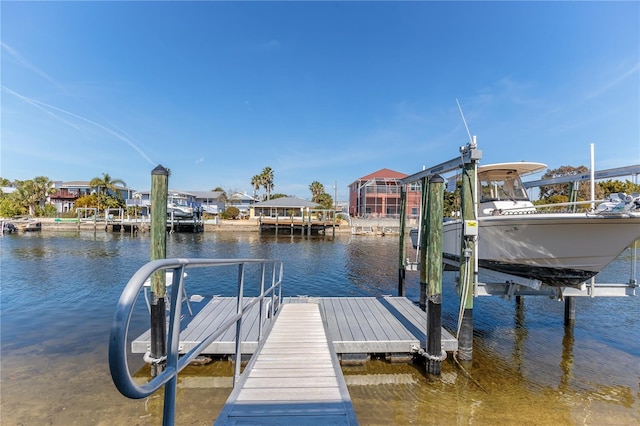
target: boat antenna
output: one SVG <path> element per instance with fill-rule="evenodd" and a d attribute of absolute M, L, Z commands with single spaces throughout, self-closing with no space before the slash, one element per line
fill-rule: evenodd
<path fill-rule="evenodd" d="M 469 139 L 470 143 L 472 140 L 472 139 L 470 131 L 465 118 L 460 104 L 457 98 L 456 97 L 456 102 L 460 113 L 467 132 Z"/>

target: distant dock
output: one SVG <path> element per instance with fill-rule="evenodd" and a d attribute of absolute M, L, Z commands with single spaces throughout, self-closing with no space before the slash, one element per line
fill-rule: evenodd
<path fill-rule="evenodd" d="M 95 220 L 84 218 L 80 219 L 76 218 L 46 218 L 40 219 L 43 229 L 48 231 L 69 230 L 91 230 L 95 231 L 100 230 L 107 232 L 138 233 L 144 233 L 149 232 L 150 226 L 150 221 L 147 216 L 142 218 L 118 218 L 108 219 L 100 218 Z M 202 220 L 186 219 L 173 219 L 167 218 L 167 232 L 178 232 L 193 233 L 204 232 L 206 223 Z"/>
<path fill-rule="evenodd" d="M 258 224 L 260 232 L 266 232 L 278 234 L 289 234 L 310 235 L 327 234 L 327 232 L 333 232 L 339 225 L 332 220 L 312 219 L 304 219 L 297 217 L 262 217 L 258 219 Z"/>

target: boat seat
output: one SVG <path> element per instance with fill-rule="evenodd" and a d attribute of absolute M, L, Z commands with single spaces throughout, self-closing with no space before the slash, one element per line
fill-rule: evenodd
<path fill-rule="evenodd" d="M 167 309 L 169 309 L 171 301 L 170 298 L 170 287 L 173 282 L 173 271 L 166 271 L 166 289 Z M 150 293 L 151 279 L 149 278 L 143 283 L 145 301 L 149 312 L 150 312 Z M 181 303 L 187 302 L 186 303 L 190 315 L 194 315 L 193 314 L 189 301 L 189 298 L 186 291 L 186 286 L 183 284 L 182 294 L 181 299 Z M 187 273 L 184 273 L 183 278 L 187 278 Z"/>

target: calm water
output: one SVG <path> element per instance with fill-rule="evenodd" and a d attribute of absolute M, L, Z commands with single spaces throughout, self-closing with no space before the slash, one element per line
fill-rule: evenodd
<path fill-rule="evenodd" d="M 444 362 L 442 377 L 428 380 L 417 365 L 392 365 L 378 359 L 360 367 L 343 368 L 360 424 L 549 424 L 634 425 L 640 423 L 640 297 L 600 299 L 579 298 L 576 303 L 576 326 L 567 330 L 563 325 L 563 303 L 545 298 L 527 298 L 523 308 L 517 311 L 514 301 L 486 296 L 474 299 L 474 361 L 464 365 L 470 377 L 451 358 Z M 137 401 L 122 398 L 111 382 L 107 361 L 107 343 L 114 307 L 125 282 L 149 257 L 149 235 L 132 236 L 115 233 L 39 233 L 3 236 L 1 240 L 1 345 L 0 424 L 5 425 L 59 424 L 64 425 L 161 424 L 161 396 Z M 397 237 L 339 236 L 332 239 L 281 236 L 277 239 L 252 233 L 172 234 L 167 242 L 168 257 L 277 258 L 284 260 L 284 295 L 339 296 L 375 296 L 397 292 Z M 177 424 L 211 424 L 230 392 L 231 364 L 220 362 L 204 367 L 189 367 L 180 382 Z M 187 281 L 189 293 L 233 295 L 228 279 L 214 285 L 193 269 Z M 445 273 L 443 323 L 451 330 L 455 328 L 457 303 L 452 289 L 453 273 Z M 628 250 L 598 278 L 602 281 L 628 282 L 630 254 Z M 138 303 L 131 335 L 136 336 L 147 328 L 146 307 Z M 418 276 L 409 274 L 407 297 L 418 298 Z M 139 355 L 131 356 L 134 370 L 144 367 Z"/>

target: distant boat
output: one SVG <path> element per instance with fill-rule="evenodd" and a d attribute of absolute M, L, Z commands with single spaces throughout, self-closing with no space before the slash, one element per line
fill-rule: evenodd
<path fill-rule="evenodd" d="M 2 233 L 13 233 L 18 231 L 18 230 L 13 223 L 9 222 L 4 222 L 3 220 L 2 225 Z"/>
<path fill-rule="evenodd" d="M 41 226 L 41 222 L 32 220 L 29 220 L 25 223 L 23 223 L 19 225 L 20 229 L 24 232 L 26 232 L 41 231 L 42 227 Z"/>
<path fill-rule="evenodd" d="M 598 273 L 635 241 L 640 238 L 640 194 L 613 194 L 608 201 L 589 211 L 580 213 L 563 213 L 542 211 L 530 201 L 521 181 L 521 175 L 545 169 L 547 165 L 539 163 L 522 162 L 486 165 L 478 167 L 478 263 L 480 267 L 517 276 L 539 280 L 546 285 L 577 287 Z M 456 219 L 443 222 L 443 257 L 459 261 L 461 254 L 460 246 L 463 221 Z M 411 233 L 417 237 L 417 229 Z"/>
<path fill-rule="evenodd" d="M 186 196 L 178 193 L 171 193 L 168 197 L 167 210 L 167 214 L 170 218 L 172 216 L 175 218 L 193 218 L 194 214 L 194 209 L 189 204 Z"/>

